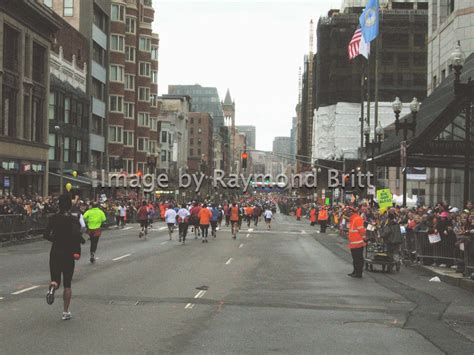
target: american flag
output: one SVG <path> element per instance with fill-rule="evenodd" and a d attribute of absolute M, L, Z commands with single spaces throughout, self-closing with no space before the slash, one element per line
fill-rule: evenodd
<path fill-rule="evenodd" d="M 348 51 L 349 59 L 353 59 L 359 55 L 360 53 L 359 48 L 360 50 L 360 43 L 362 39 L 362 32 L 360 28 L 357 28 L 350 42 L 348 47 Z"/>
<path fill-rule="evenodd" d="M 364 57 L 368 58 L 370 50 L 370 48 L 363 38 L 361 29 L 360 27 L 356 29 L 356 30 L 348 46 L 348 51 L 349 59 L 353 59 L 359 55 L 363 55 Z"/>

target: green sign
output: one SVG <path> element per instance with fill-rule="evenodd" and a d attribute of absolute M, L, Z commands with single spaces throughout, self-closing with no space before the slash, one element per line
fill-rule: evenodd
<path fill-rule="evenodd" d="M 330 198 L 328 197 L 326 197 L 325 201 L 325 205 L 330 205 Z"/>
<path fill-rule="evenodd" d="M 379 211 L 382 213 L 388 208 L 392 207 L 392 203 L 393 197 L 390 189 L 380 189 L 382 190 L 377 190 L 377 199 L 379 206 Z"/>

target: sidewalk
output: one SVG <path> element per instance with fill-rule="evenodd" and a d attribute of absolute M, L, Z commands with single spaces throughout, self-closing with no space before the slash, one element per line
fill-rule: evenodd
<path fill-rule="evenodd" d="M 434 267 L 430 266 L 426 266 L 418 264 L 413 264 L 412 266 L 417 268 L 422 269 L 434 276 L 438 276 L 442 281 L 451 285 L 465 289 L 469 291 L 474 292 L 474 281 L 469 278 L 463 277 L 462 273 L 456 273 L 456 271 L 452 269 L 448 268 Z"/>

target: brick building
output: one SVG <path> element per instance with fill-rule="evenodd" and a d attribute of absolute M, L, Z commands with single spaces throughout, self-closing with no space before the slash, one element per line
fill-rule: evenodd
<path fill-rule="evenodd" d="M 39 194 L 44 195 L 48 193 L 48 178 L 46 173 L 48 168 L 48 138 L 47 101 L 49 90 L 49 58 L 51 43 L 54 34 L 61 26 L 49 10 L 37 2 L 30 0 L 5 0 L 0 2 L 0 79 L 0 194 Z"/>
<path fill-rule="evenodd" d="M 119 1 L 113 0 L 111 5 L 110 26 L 110 37 L 109 94 L 108 143 L 109 171 L 119 171 L 123 170 L 129 173 L 152 171 L 158 166 L 158 111 L 157 88 L 158 54 L 158 36 L 152 32 L 152 23 L 154 19 L 154 11 L 151 0 L 135 0 Z"/>
<path fill-rule="evenodd" d="M 212 116 L 208 113 L 191 112 L 189 115 L 188 134 L 189 149 L 188 156 L 188 163 L 189 171 L 193 173 L 196 172 L 201 172 L 207 175 L 211 175 L 214 167 L 214 152 L 213 121 Z"/>

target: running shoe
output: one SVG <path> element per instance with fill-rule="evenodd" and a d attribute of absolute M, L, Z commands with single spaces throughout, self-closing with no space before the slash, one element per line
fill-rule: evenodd
<path fill-rule="evenodd" d="M 49 289 L 46 296 L 46 301 L 48 305 L 52 305 L 54 303 L 55 295 L 54 297 L 55 291 L 55 287 L 52 285 L 50 285 Z"/>
<path fill-rule="evenodd" d="M 94 263 L 95 261 L 95 257 L 94 253 L 91 253 L 90 262 L 90 263 Z"/>
<path fill-rule="evenodd" d="M 140 240 L 143 236 L 143 232 L 141 231 L 140 231 L 138 237 Z"/>
<path fill-rule="evenodd" d="M 72 316 L 71 312 L 63 312 L 62 315 L 62 320 L 69 320 L 73 317 Z"/>

